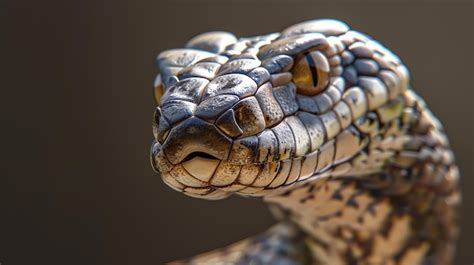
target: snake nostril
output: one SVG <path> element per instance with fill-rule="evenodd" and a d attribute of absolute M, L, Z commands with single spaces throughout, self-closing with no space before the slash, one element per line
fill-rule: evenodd
<path fill-rule="evenodd" d="M 191 160 L 196 157 L 199 157 L 209 159 L 214 159 L 218 160 L 219 159 L 210 154 L 203 152 L 192 152 L 184 158 L 182 162 L 190 161 Z"/>

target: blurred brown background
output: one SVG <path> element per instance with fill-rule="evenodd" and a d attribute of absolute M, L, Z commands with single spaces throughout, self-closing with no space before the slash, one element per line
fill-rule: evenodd
<path fill-rule="evenodd" d="M 187 39 L 200 32 L 212 30 L 228 30 L 241 36 L 256 35 L 279 30 L 294 23 L 313 18 L 329 17 L 342 19 L 356 29 L 368 33 L 396 52 L 410 68 L 414 86 L 444 123 L 448 131 L 461 168 L 465 202 L 462 211 L 462 231 L 456 264 L 472 264 L 474 239 L 473 117 L 474 111 L 473 61 L 474 13 L 473 2 L 437 1 L 278 1 L 138 1 L 16 1 L 0 1 L 2 86 L 1 105 L 0 262 L 6 265 L 31 264 L 158 264 L 221 246 L 261 231 L 274 222 L 265 206 L 258 201 L 234 197 L 223 201 L 211 202 L 188 198 L 166 187 L 151 169 L 148 158 L 149 147 L 152 140 L 151 119 L 154 108 L 151 89 L 155 73 L 154 57 L 162 50 L 182 46 Z"/>

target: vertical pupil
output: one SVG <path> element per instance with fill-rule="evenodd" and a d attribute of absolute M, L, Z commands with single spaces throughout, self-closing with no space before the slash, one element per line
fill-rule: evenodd
<path fill-rule="evenodd" d="M 297 86 L 297 93 L 308 96 L 314 96 L 325 89 L 329 81 L 329 75 L 330 69 L 329 64 L 324 54 L 319 51 L 312 51 L 310 52 L 306 52 L 298 59 L 296 63 L 292 69 L 293 79 L 294 84 Z"/>
<path fill-rule="evenodd" d="M 312 75 L 313 85 L 315 87 L 319 86 L 318 85 L 318 75 L 316 65 L 313 58 L 309 52 L 305 53 L 305 59 L 307 60 L 308 64 L 309 67 Z"/>

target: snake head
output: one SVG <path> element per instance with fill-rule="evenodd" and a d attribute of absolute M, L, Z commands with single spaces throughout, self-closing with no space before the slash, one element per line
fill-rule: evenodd
<path fill-rule="evenodd" d="M 401 107 L 396 104 L 397 98 L 408 86 L 408 72 L 397 57 L 378 43 L 365 35 L 349 29 L 347 25 L 339 21 L 325 19 L 310 21 L 294 25 L 280 32 L 256 37 L 237 39 L 233 34 L 225 32 L 210 32 L 199 35 L 189 41 L 184 49 L 176 49 L 163 52 L 157 58 L 159 73 L 155 82 L 155 97 L 158 104 L 154 117 L 154 141 L 151 152 L 152 166 L 169 186 L 190 196 L 209 199 L 220 199 L 235 193 L 248 196 L 265 196 L 283 192 L 287 189 L 318 178 L 342 176 L 346 174 L 357 174 L 360 169 L 353 161 L 368 145 L 371 127 L 375 126 L 373 115 L 377 121 L 400 113 Z M 382 108 L 389 101 L 396 105 Z M 375 163 L 372 170 L 376 170 L 381 166 Z"/>

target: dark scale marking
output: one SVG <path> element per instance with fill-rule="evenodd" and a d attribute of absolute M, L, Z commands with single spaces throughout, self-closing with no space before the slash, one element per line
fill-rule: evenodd
<path fill-rule="evenodd" d="M 404 254 L 406 254 L 409 250 L 413 248 L 417 248 L 421 246 L 425 241 L 421 239 L 417 239 L 416 237 L 410 237 L 410 238 L 403 248 L 394 256 L 394 260 L 398 262 L 400 261 Z M 432 263 L 425 263 L 428 264 L 434 264 Z"/>
<path fill-rule="evenodd" d="M 342 211 L 340 210 L 332 214 L 324 215 L 326 216 L 321 216 L 316 219 L 319 221 L 326 221 L 331 219 L 332 218 L 337 217 L 341 217 L 342 215 Z"/>
<path fill-rule="evenodd" d="M 347 265 L 358 265 L 359 263 L 359 261 L 354 257 L 353 250 L 350 248 L 348 248 L 345 252 L 344 257 L 345 255 L 345 260 Z M 356 244 L 356 242 L 351 243 L 354 244 Z"/>
<path fill-rule="evenodd" d="M 339 200 L 342 201 L 343 199 L 341 192 L 341 189 L 336 189 L 338 190 L 334 190 L 336 191 L 332 194 L 331 199 Z"/>
<path fill-rule="evenodd" d="M 389 234 L 389 233 L 394 225 L 396 217 L 400 217 L 400 215 L 397 215 L 399 214 L 392 211 L 388 216 L 386 220 L 383 224 L 382 228 L 380 229 L 379 234 L 387 238 Z"/>
<path fill-rule="evenodd" d="M 308 195 L 308 196 L 301 199 L 300 198 L 300 203 L 305 203 L 306 201 L 311 200 L 315 198 L 313 194 L 312 194 Z"/>
<path fill-rule="evenodd" d="M 347 205 L 357 209 L 359 208 L 359 205 L 354 197 L 351 197 L 346 203 Z"/>
<path fill-rule="evenodd" d="M 370 145 L 367 145 L 363 147 L 361 151 L 362 152 L 363 152 L 368 155 L 369 153 L 370 155 Z"/>
<path fill-rule="evenodd" d="M 373 125 L 374 123 L 378 123 L 380 119 L 379 119 L 378 115 L 374 112 L 370 112 L 366 114 L 366 119 L 368 120 L 369 124 L 369 125 Z"/>
<path fill-rule="evenodd" d="M 370 203 L 367 208 L 366 211 L 367 212 L 373 216 L 375 217 L 376 215 L 375 207 L 378 203 L 379 202 L 375 201 L 371 203 Z"/>

